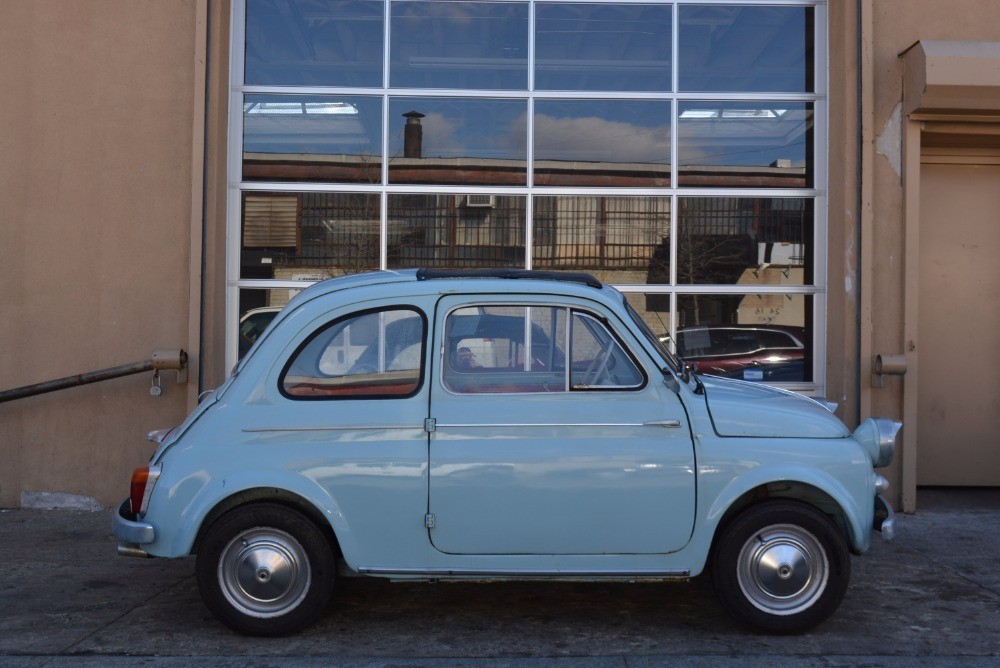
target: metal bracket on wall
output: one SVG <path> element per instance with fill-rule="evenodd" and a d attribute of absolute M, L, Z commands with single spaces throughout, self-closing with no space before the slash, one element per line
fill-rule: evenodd
<path fill-rule="evenodd" d="M 873 371 L 874 377 L 873 386 L 876 388 L 884 388 L 884 379 L 886 375 L 891 375 L 902 376 L 906 374 L 907 368 L 907 361 L 905 355 L 891 355 L 877 354 L 873 362 Z"/>

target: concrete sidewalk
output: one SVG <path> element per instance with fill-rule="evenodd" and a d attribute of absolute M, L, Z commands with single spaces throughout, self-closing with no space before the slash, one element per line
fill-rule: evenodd
<path fill-rule="evenodd" d="M 942 665 L 996 665 L 1000 660 L 1000 490 L 921 490 L 919 514 L 900 517 L 898 541 L 884 544 L 878 536 L 870 554 L 852 559 L 853 581 L 839 612 L 813 632 L 797 637 L 757 636 L 744 631 L 725 616 L 705 578 L 682 584 L 563 584 L 559 583 L 405 584 L 366 579 L 341 579 L 332 605 L 318 625 L 297 636 L 272 640 L 238 637 L 213 619 L 201 602 L 193 579 L 194 559 L 166 561 L 118 558 L 110 531 L 110 512 L 10 510 L 0 514 L 0 666 L 123 665 L 400 666 L 574 666 L 733 665 L 737 666 Z"/>

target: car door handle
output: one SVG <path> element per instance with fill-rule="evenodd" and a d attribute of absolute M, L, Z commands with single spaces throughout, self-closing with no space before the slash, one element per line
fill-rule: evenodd
<path fill-rule="evenodd" d="M 679 428 L 681 424 L 680 420 L 662 420 L 660 421 L 656 421 L 644 422 L 642 426 L 658 426 L 668 428 Z"/>

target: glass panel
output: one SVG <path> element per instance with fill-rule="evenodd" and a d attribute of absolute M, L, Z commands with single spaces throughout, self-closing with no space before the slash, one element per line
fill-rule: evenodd
<path fill-rule="evenodd" d="M 677 279 L 679 284 L 792 285 L 800 286 L 813 284 L 813 218 L 814 202 L 808 198 L 683 197 L 678 199 L 678 232 Z"/>
<path fill-rule="evenodd" d="M 451 391 L 461 393 L 526 393 L 567 391 L 565 359 L 561 344 L 565 341 L 567 309 L 555 307 L 478 306 L 459 309 L 447 315 L 445 336 L 446 356 L 443 373 L 443 384 Z"/>
<path fill-rule="evenodd" d="M 314 181 L 360 183 L 381 183 L 382 104 L 379 98 L 356 97 L 249 95 L 244 98 L 243 179 L 249 181 Z"/>
<path fill-rule="evenodd" d="M 698 372 L 750 380 L 777 382 L 800 382 L 812 380 L 812 342 L 813 298 L 805 295 L 681 295 L 678 299 L 679 319 L 677 337 L 677 354 L 695 367 Z"/>
<path fill-rule="evenodd" d="M 399 88 L 527 89 L 528 76 L 528 4 L 524 3 L 398 1 L 391 4 L 391 32 L 390 85 Z"/>
<path fill-rule="evenodd" d="M 627 302 L 660 342 L 668 345 L 670 341 L 670 330 L 673 316 L 670 310 L 670 295 L 655 293 L 626 293 L 625 298 Z"/>
<path fill-rule="evenodd" d="M 644 187 L 669 186 L 670 178 L 671 104 L 665 101 L 577 100 L 538 100 L 535 107 L 534 144 L 534 185 L 570 185 L 620 187 Z"/>
<path fill-rule="evenodd" d="M 283 393 L 294 398 L 374 398 L 411 395 L 419 388 L 423 363 L 424 320 L 418 312 L 406 308 L 361 314 L 336 321 L 318 331 L 297 354 L 281 378 Z"/>
<path fill-rule="evenodd" d="M 619 197 L 595 196 L 539 196 L 534 199 L 532 265 L 536 269 L 589 271 L 604 282 L 618 284 L 668 283 L 670 279 L 670 198 L 641 196 Z"/>
<path fill-rule="evenodd" d="M 527 102 L 519 100 L 453 98 L 395 98 L 390 100 L 389 181 L 398 184 L 510 185 L 525 186 L 527 179 Z"/>
<path fill-rule="evenodd" d="M 743 101 L 737 102 L 697 101 L 679 103 L 678 178 L 680 186 L 717 187 L 758 187 L 795 188 L 812 187 L 814 180 L 813 103 L 773 101 Z"/>
<path fill-rule="evenodd" d="M 571 340 L 571 388 L 577 390 L 634 388 L 643 384 L 644 378 L 629 356 L 609 331 L 597 320 L 590 316 L 574 312 L 572 321 Z"/>
<path fill-rule="evenodd" d="M 525 264 L 525 198 L 521 196 L 478 194 L 391 194 L 388 201 L 388 267 L 476 268 L 506 267 L 523 268 Z"/>
<path fill-rule="evenodd" d="M 814 9 L 810 7 L 736 6 L 710 6 L 686 5 L 680 7 L 679 85 L 681 91 L 753 92 L 814 92 Z"/>
<path fill-rule="evenodd" d="M 320 0 L 248 0 L 246 11 L 246 35 L 245 82 L 250 85 L 296 85 L 378 87 L 382 85 L 383 39 L 383 2 L 379 0 L 326 1 Z"/>
<path fill-rule="evenodd" d="M 624 91 L 650 91 L 667 92 L 671 90 L 672 8 L 664 5 L 638 5 L 618 3 L 540 4 L 536 6 L 536 57 L 535 90 Z"/>
<path fill-rule="evenodd" d="M 284 306 L 299 290 L 284 290 L 245 289 L 239 291 L 239 309 L 240 317 L 237 325 L 238 333 L 238 359 L 242 359 Z"/>
<path fill-rule="evenodd" d="M 242 225 L 241 279 L 317 280 L 375 269 L 379 266 L 379 198 L 378 194 L 342 193 L 291 193 L 245 192 L 243 196 Z"/>

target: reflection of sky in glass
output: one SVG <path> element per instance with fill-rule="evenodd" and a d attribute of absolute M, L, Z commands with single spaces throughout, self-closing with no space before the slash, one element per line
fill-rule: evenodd
<path fill-rule="evenodd" d="M 684 5 L 680 7 L 680 45 L 679 60 L 680 90 L 685 91 L 758 92 L 811 92 L 813 88 L 813 31 L 814 9 L 805 7 L 757 7 Z"/>
<path fill-rule="evenodd" d="M 749 166 L 806 169 L 811 178 L 812 166 L 807 158 L 811 155 L 813 116 L 811 103 L 780 101 L 765 102 L 761 101 L 729 102 L 705 101 L 694 101 L 679 103 L 679 133 L 678 161 L 681 168 L 692 166 Z"/>
<path fill-rule="evenodd" d="M 528 65 L 528 4 L 522 3 L 401 1 L 392 3 L 390 73 L 390 84 L 395 87 L 496 89 L 526 90 Z"/>
<path fill-rule="evenodd" d="M 379 0 L 355 0 L 351 2 L 327 2 L 316 0 L 247 0 L 245 83 L 253 85 L 269 85 L 381 86 L 382 81 L 383 31 L 383 3 Z"/>
<path fill-rule="evenodd" d="M 334 155 L 378 155 L 381 151 L 381 100 L 377 98 L 359 97 L 250 95 L 244 98 L 244 151 L 254 153 L 318 154 Z"/>
<path fill-rule="evenodd" d="M 389 156 L 403 156 L 404 127 L 406 120 L 402 115 L 412 110 L 426 115 L 421 119 L 422 131 L 422 157 L 452 158 L 467 157 L 491 159 L 506 159 L 525 160 L 527 153 L 526 126 L 526 100 L 451 98 L 394 98 L 390 100 L 389 117 Z"/>
<path fill-rule="evenodd" d="M 623 3 L 589 4 L 536 4 L 536 62 L 535 87 L 539 90 L 671 91 L 671 26 L 672 10 L 670 6 L 636 5 Z"/>
<path fill-rule="evenodd" d="M 549 160 L 623 162 L 637 162 L 667 165 L 670 159 L 670 103 L 663 101 L 642 101 L 590 100 L 552 101 L 538 100 L 535 106 L 535 123 L 534 138 L 535 160 Z"/>

